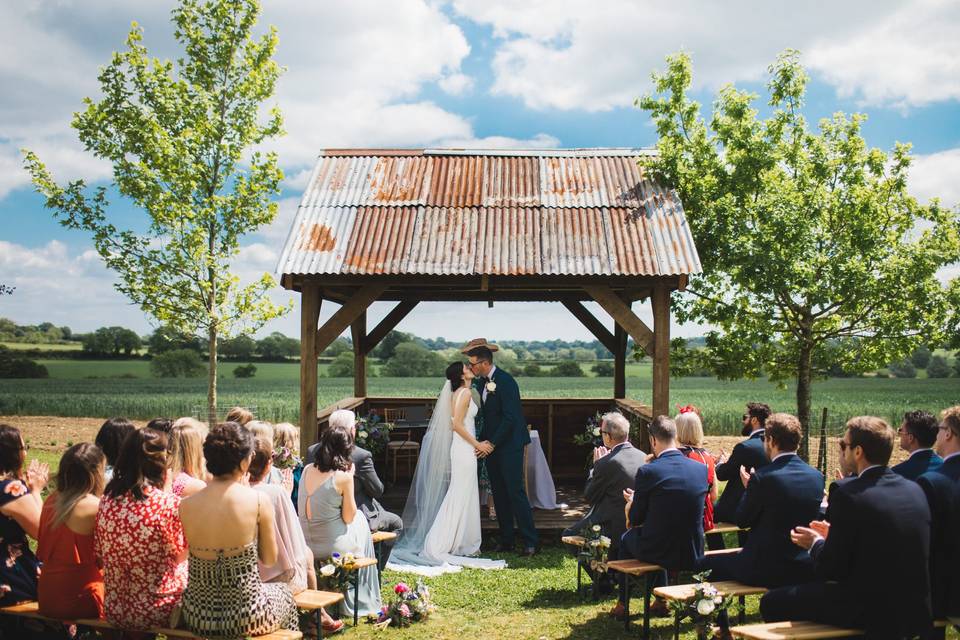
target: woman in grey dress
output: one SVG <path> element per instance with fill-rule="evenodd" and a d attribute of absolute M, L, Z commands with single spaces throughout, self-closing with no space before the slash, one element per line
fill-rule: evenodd
<path fill-rule="evenodd" d="M 306 541 L 318 563 L 322 564 L 335 553 L 374 558 L 374 547 L 368 523 L 363 513 L 358 510 L 354 498 L 354 480 L 351 456 L 354 444 L 350 430 L 337 426 L 330 426 L 321 435 L 314 462 L 305 468 L 300 480 L 298 499 L 299 517 Z M 358 599 L 355 603 L 353 589 L 348 589 L 342 607 L 343 615 L 353 617 L 355 608 L 360 616 L 378 613 L 381 605 L 377 565 L 358 570 L 359 590 Z"/>

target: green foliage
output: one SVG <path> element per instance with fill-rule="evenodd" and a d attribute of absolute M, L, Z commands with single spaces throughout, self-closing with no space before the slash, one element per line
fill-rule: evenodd
<path fill-rule="evenodd" d="M 523 375 L 527 377 L 541 377 L 546 374 L 543 369 L 539 365 L 535 363 L 529 363 L 523 367 Z"/>
<path fill-rule="evenodd" d="M 934 354 L 926 368 L 926 373 L 929 378 L 948 378 L 951 373 L 951 369 L 946 359 L 942 356 Z"/>
<path fill-rule="evenodd" d="M 244 365 L 240 365 L 234 368 L 233 373 L 234 378 L 251 378 L 255 376 L 257 368 L 254 364 L 250 363 Z"/>
<path fill-rule="evenodd" d="M 83 351 L 91 355 L 100 355 L 115 356 L 122 355 L 129 356 L 142 347 L 141 337 L 132 330 L 117 326 L 111 327 L 101 327 L 92 333 L 84 335 L 82 339 Z"/>
<path fill-rule="evenodd" d="M 347 352 L 343 352 L 336 356 L 327 369 L 327 375 L 332 378 L 351 378 L 354 376 L 355 368 L 354 355 L 351 350 Z"/>
<path fill-rule="evenodd" d="M 566 360 L 555 365 L 551 370 L 551 375 L 557 377 L 584 377 L 585 373 L 577 362 Z"/>
<path fill-rule="evenodd" d="M 222 341 L 219 346 L 219 351 L 220 355 L 226 358 L 241 360 L 251 359 L 257 350 L 257 342 L 249 336 L 245 335 L 241 335 L 233 338 Z"/>
<path fill-rule="evenodd" d="M 615 370 L 614 364 L 610 362 L 605 361 L 601 362 L 598 362 L 591 367 L 591 370 L 599 377 L 610 377 L 614 376 Z"/>
<path fill-rule="evenodd" d="M 935 202 L 921 206 L 907 191 L 910 145 L 897 144 L 891 152 L 868 148 L 860 133 L 865 116 L 836 113 L 812 131 L 802 114 L 808 78 L 795 51 L 785 51 L 769 69 L 769 117 L 760 119 L 755 96 L 727 84 L 719 91 L 708 123 L 687 93 L 692 83 L 691 60 L 684 54 L 669 57 L 666 72 L 653 75 L 656 92 L 637 101 L 651 116 L 659 133 L 658 154 L 644 163 L 659 181 L 678 192 L 695 238 L 704 273 L 692 277 L 685 295 L 674 300 L 677 321 L 714 324 L 700 358 L 721 378 L 755 377 L 763 372 L 777 381 L 797 380 L 797 412 L 805 428 L 809 423 L 814 362 L 826 367 L 828 354 L 845 372 L 867 371 L 910 354 L 918 345 L 935 343 L 947 311 L 947 297 L 935 274 L 960 254 L 960 216 Z M 843 340 L 850 347 L 826 352 L 825 344 Z"/>
<path fill-rule="evenodd" d="M 203 346 L 200 339 L 194 335 L 185 334 L 170 325 L 160 325 L 147 339 L 148 350 L 150 354 L 154 356 L 168 351 L 182 349 L 189 349 L 199 353 L 203 351 Z"/>
<path fill-rule="evenodd" d="M 387 362 L 382 371 L 382 375 L 393 377 L 407 377 L 442 376 L 446 365 L 439 355 L 418 344 L 411 342 L 403 342 L 395 346 L 393 357 Z"/>
<path fill-rule="evenodd" d="M 72 333 L 69 327 L 57 327 L 48 321 L 37 325 L 18 325 L 8 318 L 0 318 L 0 341 L 9 342 L 37 344 L 52 344 L 61 343 L 71 337 Z"/>
<path fill-rule="evenodd" d="M 917 370 L 913 363 L 910 359 L 905 359 L 903 360 L 889 365 L 890 373 L 897 378 L 915 378 L 917 375 Z"/>
<path fill-rule="evenodd" d="M 372 355 L 380 359 L 385 362 L 394 357 L 397 346 L 402 343 L 413 341 L 413 335 L 393 330 L 388 333 L 372 352 Z"/>
<path fill-rule="evenodd" d="M 101 259 L 120 276 L 116 288 L 153 317 L 187 335 L 208 335 L 210 358 L 208 405 L 212 414 L 216 404 L 216 359 L 218 338 L 251 332 L 288 309 L 275 306 L 265 294 L 276 285 L 269 273 L 243 287 L 230 269 L 243 235 L 273 221 L 282 176 L 275 153 L 263 153 L 257 147 L 282 133 L 280 111 L 264 107 L 282 70 L 273 59 L 278 40 L 274 28 L 259 36 L 253 34 L 260 8 L 257 0 L 183 0 L 171 11 L 175 39 L 185 53 L 174 62 L 151 58 L 142 42 L 142 29 L 134 22 L 126 41 L 126 50 L 115 53 L 99 74 L 100 100 L 87 98 L 71 123 L 85 149 L 113 166 L 113 188 L 150 217 L 143 233 L 117 227 L 120 217 L 110 220 L 106 186 L 89 192 L 81 179 L 61 187 L 35 153 L 25 150 L 25 164 L 36 188 L 64 227 L 90 232 Z"/>
<path fill-rule="evenodd" d="M 28 358 L 17 355 L 6 346 L 0 345 L 0 378 L 47 378 L 49 374 L 46 367 Z"/>
<path fill-rule="evenodd" d="M 202 376 L 206 371 L 202 361 L 196 351 L 188 349 L 176 349 L 161 353 L 153 358 L 150 363 L 151 374 L 158 378 L 195 377 Z"/>
<path fill-rule="evenodd" d="M 918 369 L 926 369 L 930 362 L 933 355 L 933 353 L 930 348 L 925 345 L 921 345 L 910 355 L 910 359 L 913 365 Z"/>
<path fill-rule="evenodd" d="M 257 342 L 257 350 L 262 358 L 269 360 L 281 360 L 299 355 L 300 351 L 300 340 L 288 337 L 279 332 L 274 332 Z"/>
<path fill-rule="evenodd" d="M 329 357 L 335 357 L 345 352 L 352 352 L 352 344 L 342 337 L 339 337 L 324 350 L 322 355 Z"/>

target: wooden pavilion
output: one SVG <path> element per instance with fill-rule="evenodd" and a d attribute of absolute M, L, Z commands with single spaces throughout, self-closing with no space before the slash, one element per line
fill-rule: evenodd
<path fill-rule="evenodd" d="M 529 422 L 539 429 L 554 476 L 582 474 L 583 452 L 567 445 L 590 414 L 614 405 L 645 420 L 669 412 L 670 293 L 685 286 L 689 274 L 700 272 L 699 259 L 677 195 L 643 175 L 637 161 L 652 151 L 637 149 L 515 150 L 327 149 L 319 158 L 293 223 L 278 266 L 284 288 L 301 292 L 301 447 L 315 442 L 319 427 L 334 409 L 344 407 L 365 410 L 425 403 L 434 399 L 367 397 L 366 355 L 421 302 L 448 301 L 548 301 L 562 303 L 616 357 L 612 394 L 610 399 L 524 399 L 524 410 Z M 349 327 L 352 334 L 355 360 L 354 396 L 318 411 L 318 355 Z M 625 368 L 628 335 L 653 358 L 652 402 L 648 405 L 626 398 Z M 391 301 L 397 304 L 375 327 L 367 327 L 367 309 L 374 301 Z M 647 300 L 653 305 L 652 329 L 633 312 L 633 303 Z M 605 326 L 583 305 L 593 300 L 616 321 L 613 328 Z M 342 306 L 320 327 L 320 308 L 324 299 Z"/>

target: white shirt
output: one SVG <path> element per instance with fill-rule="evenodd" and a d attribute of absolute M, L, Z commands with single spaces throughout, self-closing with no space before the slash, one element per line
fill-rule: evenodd
<path fill-rule="evenodd" d="M 673 451 L 678 451 L 679 453 L 679 449 L 675 447 L 671 447 L 662 451 L 657 454 L 657 458 L 661 457 L 663 455 L 668 452 Z"/>
<path fill-rule="evenodd" d="M 795 452 L 783 452 L 774 457 L 771 461 L 772 462 L 773 462 L 782 457 L 787 456 L 795 456 L 798 454 Z"/>
<path fill-rule="evenodd" d="M 914 451 L 909 454 L 908 458 L 911 457 L 916 454 L 925 451 L 930 451 L 933 449 L 931 448 L 921 448 Z"/>
<path fill-rule="evenodd" d="M 494 374 L 496 370 L 496 366 L 492 365 L 488 377 L 487 375 L 488 381 L 492 381 Z M 488 391 L 485 383 L 482 393 L 482 401 L 486 402 Z"/>
<path fill-rule="evenodd" d="M 945 462 L 950 459 L 960 455 L 960 452 L 956 452 L 943 457 L 943 461 Z"/>

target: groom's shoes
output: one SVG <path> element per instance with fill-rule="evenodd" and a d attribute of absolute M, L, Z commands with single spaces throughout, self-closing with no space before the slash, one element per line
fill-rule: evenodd
<path fill-rule="evenodd" d="M 532 547 L 525 547 L 519 554 L 519 556 L 524 557 L 533 557 L 539 553 L 539 548 L 534 546 Z"/>

